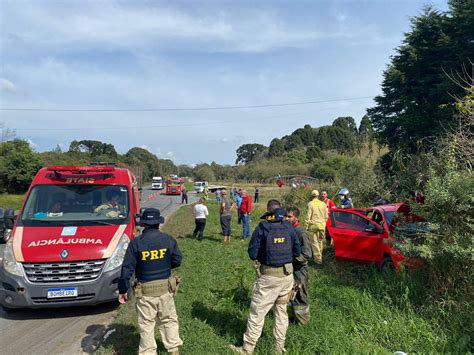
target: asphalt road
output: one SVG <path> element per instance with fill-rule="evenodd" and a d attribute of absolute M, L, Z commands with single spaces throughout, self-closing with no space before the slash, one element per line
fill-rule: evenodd
<path fill-rule="evenodd" d="M 61 309 L 19 310 L 7 312 L 0 306 L 0 354 L 11 354 L 80 354 L 93 352 L 99 340 L 117 312 L 118 302 L 90 307 L 74 307 Z M 142 207 L 158 207 L 165 218 L 178 209 L 181 205 L 181 197 L 161 195 L 158 191 L 144 189 L 142 196 Z M 189 202 L 194 202 L 198 198 L 191 192 Z M 3 254 L 4 244 L 0 248 L 0 258 Z"/>

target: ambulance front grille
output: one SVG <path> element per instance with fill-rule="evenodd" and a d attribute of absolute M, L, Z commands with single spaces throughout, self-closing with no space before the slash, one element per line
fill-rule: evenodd
<path fill-rule="evenodd" d="M 107 259 L 103 259 L 101 260 L 94 260 L 71 262 L 43 263 L 24 263 L 23 266 L 25 273 L 29 281 L 33 283 L 59 283 L 87 281 L 91 281 L 97 279 L 100 275 Z"/>

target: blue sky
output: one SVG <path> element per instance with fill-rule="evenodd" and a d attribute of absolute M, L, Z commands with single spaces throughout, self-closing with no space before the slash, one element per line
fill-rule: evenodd
<path fill-rule="evenodd" d="M 354 1 L 168 1 L 50 1 L 0 0 L 0 108 L 94 109 L 192 108 L 258 105 L 368 97 L 379 94 L 383 71 L 410 25 L 409 18 L 420 13 L 424 5 L 429 4 L 442 11 L 447 9 L 446 1 L 388 0 Z M 15 131 L 18 137 L 28 139 L 37 151 L 51 150 L 57 145 L 67 149 L 71 140 L 94 139 L 114 144 L 120 154 L 135 146 L 145 147 L 161 158 L 171 158 L 177 163 L 193 164 L 203 162 L 234 163 L 236 149 L 243 143 L 269 144 L 272 138 L 285 135 L 306 124 L 316 127 L 329 124 L 338 116 L 352 116 L 358 122 L 373 102 L 370 98 L 295 106 L 224 110 L 141 112 L 88 112 L 0 111 L 0 122 Z"/>

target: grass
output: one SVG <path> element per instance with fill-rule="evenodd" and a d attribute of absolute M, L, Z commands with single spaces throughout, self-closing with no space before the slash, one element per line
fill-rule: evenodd
<path fill-rule="evenodd" d="M 325 266 L 321 269 L 310 268 L 310 288 L 311 322 L 305 327 L 290 325 L 287 335 L 287 348 L 290 354 L 339 353 L 392 353 L 396 351 L 430 353 L 446 352 L 465 353 L 472 350 L 468 331 L 471 321 L 470 314 L 458 314 L 453 311 L 428 302 L 424 292 L 422 275 L 396 275 L 382 276 L 374 267 L 334 261 L 333 250 L 328 248 L 325 253 Z M 217 203 L 209 201 L 208 206 L 210 214 L 203 242 L 198 242 L 190 237 L 193 227 L 192 206 L 186 206 L 177 211 L 162 229 L 177 238 L 183 255 L 183 265 L 176 271 L 183 279 L 176 301 L 180 325 L 180 334 L 184 342 L 182 352 L 192 354 L 230 354 L 227 344 L 241 344 L 249 309 L 251 290 L 255 275 L 247 254 L 248 243 L 240 240 L 242 230 L 233 216 L 233 239 L 231 244 L 223 245 L 220 229 Z M 120 308 L 113 326 L 116 330 L 98 350 L 99 354 L 125 354 L 136 353 L 139 340 L 136 315 L 133 301 Z M 265 327 L 256 349 L 257 354 L 271 354 L 273 349 L 272 328 L 273 320 L 270 314 L 266 319 Z M 263 204 L 257 204 L 252 217 L 252 228 L 256 225 L 259 216 L 264 210 Z M 157 328 L 156 335 L 160 353 L 165 353 Z"/>
<path fill-rule="evenodd" d="M 0 194 L 0 208 L 9 209 L 7 208 L 12 208 L 16 210 L 20 208 L 24 198 L 24 194 Z"/>

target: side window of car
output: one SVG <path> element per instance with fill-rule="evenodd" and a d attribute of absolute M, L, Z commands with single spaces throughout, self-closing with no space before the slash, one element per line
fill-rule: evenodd
<path fill-rule="evenodd" d="M 365 230 L 370 222 L 366 219 L 356 214 L 350 213 L 351 212 L 335 211 L 337 212 L 332 212 L 333 216 L 333 226 L 337 228 L 361 231 Z"/>

